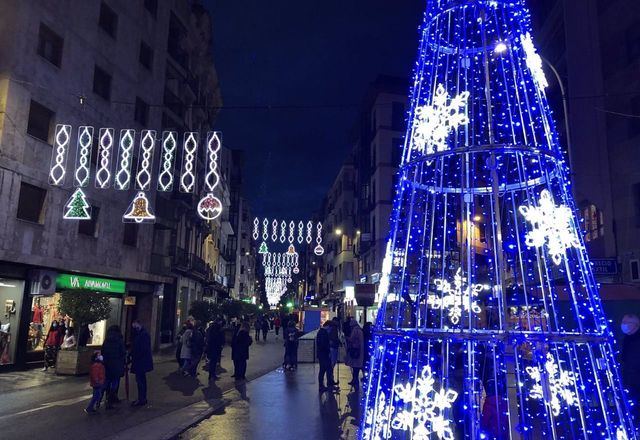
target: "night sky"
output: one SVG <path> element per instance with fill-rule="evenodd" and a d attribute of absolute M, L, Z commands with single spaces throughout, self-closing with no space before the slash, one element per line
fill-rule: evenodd
<path fill-rule="evenodd" d="M 223 141 L 228 147 L 245 151 L 245 194 L 249 197 L 255 215 L 288 218 L 306 218 L 318 209 L 350 148 L 352 128 L 357 118 L 360 103 L 369 84 L 381 73 L 409 78 L 418 45 L 418 29 L 426 0 L 327 0 L 323 1 L 285 0 L 264 1 L 250 0 L 203 0 L 213 16 L 214 53 L 225 109 L 221 110 L 216 129 L 223 130 Z"/>

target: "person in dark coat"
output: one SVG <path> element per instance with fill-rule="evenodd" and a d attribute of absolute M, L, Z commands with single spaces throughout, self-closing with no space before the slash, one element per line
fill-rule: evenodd
<path fill-rule="evenodd" d="M 200 322 L 201 321 L 196 321 L 194 325 L 193 332 L 191 338 L 191 360 L 189 366 L 188 373 L 193 377 L 197 376 L 197 371 L 199 363 L 202 358 L 205 348 L 205 333 Z"/>
<path fill-rule="evenodd" d="M 630 399 L 634 402 L 640 401 L 640 318 L 636 315 L 632 314 L 628 314 L 623 317 L 621 325 L 621 329 L 625 336 L 622 342 L 622 347 L 620 359 L 623 383 L 628 390 Z M 640 415 L 640 411 L 637 404 L 632 411 L 637 420 Z"/>
<path fill-rule="evenodd" d="M 283 369 L 292 371 L 297 368 L 298 335 L 298 331 L 293 320 L 288 320 L 287 327 L 283 330 L 283 335 L 285 350 Z"/>
<path fill-rule="evenodd" d="M 265 317 L 262 321 L 262 329 L 263 341 L 267 342 L 266 341 L 266 339 L 269 329 L 269 322 Z"/>
<path fill-rule="evenodd" d="M 49 367 L 56 367 L 57 354 L 63 341 L 64 331 L 64 325 L 59 325 L 58 321 L 54 320 L 52 323 L 45 340 L 44 359 L 44 364 L 43 371 L 47 371 Z"/>
<path fill-rule="evenodd" d="M 317 354 L 319 365 L 318 384 L 319 382 L 319 392 L 322 393 L 333 387 L 335 385 L 333 375 L 333 371 L 331 363 L 330 348 L 330 336 L 329 332 L 331 325 L 331 321 L 328 320 L 324 322 L 323 327 L 317 332 L 316 341 Z M 327 379 L 327 387 L 324 386 L 324 378 L 325 374 Z"/>
<path fill-rule="evenodd" d="M 351 324 L 352 318 L 351 316 L 347 316 L 342 326 L 342 331 L 344 335 L 345 339 L 350 337 L 351 331 Z"/>
<path fill-rule="evenodd" d="M 105 383 L 104 392 L 106 395 L 106 408 L 111 409 L 114 403 L 120 402 L 117 395 L 119 386 L 120 378 L 125 375 L 126 352 L 123 336 L 118 325 L 112 325 L 107 331 L 106 337 L 101 349 L 101 353 L 103 357 L 103 362 L 105 369 Z"/>
<path fill-rule="evenodd" d="M 138 393 L 138 399 L 132 403 L 132 406 L 142 406 L 147 404 L 147 388 L 146 373 L 153 371 L 153 359 L 151 349 L 151 341 L 149 333 L 144 328 L 138 320 L 134 320 L 132 324 L 133 332 L 133 340 L 131 352 L 131 372 L 135 374 Z"/>
<path fill-rule="evenodd" d="M 221 350 L 224 344 L 224 334 L 221 328 L 220 322 L 216 321 L 211 324 L 207 329 L 205 353 L 209 361 L 209 380 L 218 380 L 217 371 L 217 366 L 220 360 Z"/>
<path fill-rule="evenodd" d="M 247 360 L 249 359 L 249 347 L 253 342 L 249 334 L 250 329 L 248 323 L 243 323 L 234 340 L 232 347 L 232 357 L 234 365 L 234 374 L 231 376 L 238 380 L 242 380 L 246 379 Z"/>

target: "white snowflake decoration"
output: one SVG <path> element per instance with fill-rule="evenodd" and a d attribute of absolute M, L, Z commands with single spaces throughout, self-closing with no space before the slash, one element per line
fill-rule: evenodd
<path fill-rule="evenodd" d="M 450 440 L 455 437 L 451 425 L 451 419 L 444 413 L 452 408 L 452 404 L 457 398 L 458 392 L 448 389 L 436 390 L 431 368 L 428 366 L 423 369 L 421 376 L 417 378 L 414 384 L 397 385 L 394 389 L 397 398 L 410 405 L 410 409 L 403 409 L 394 416 L 391 423 L 392 429 L 410 431 L 412 440 L 430 440 L 433 433 L 440 439 Z"/>
<path fill-rule="evenodd" d="M 626 431 L 623 427 L 618 427 L 617 431 L 616 432 L 616 440 L 628 440 L 628 437 Z"/>
<path fill-rule="evenodd" d="M 467 279 L 463 277 L 461 268 L 458 269 L 454 277 L 454 281 L 453 285 L 448 281 L 444 279 L 438 279 L 434 280 L 437 291 L 442 292 L 441 296 L 433 294 L 428 294 L 427 303 L 432 309 L 446 309 L 451 323 L 455 325 L 459 323 L 463 309 L 467 312 L 480 313 L 481 309 L 475 298 L 483 288 L 483 284 L 467 284 Z"/>
<path fill-rule="evenodd" d="M 525 55 L 525 59 L 527 66 L 531 73 L 534 81 L 539 90 L 545 90 L 549 85 L 543 70 L 543 62 L 535 47 L 530 32 L 521 36 L 520 38 Z"/>
<path fill-rule="evenodd" d="M 577 406 L 579 402 L 575 390 L 576 379 L 573 372 L 565 371 L 561 370 L 552 355 L 548 353 L 544 368 L 546 372 L 550 391 L 550 401 L 548 402 L 555 417 L 560 414 L 563 401 L 568 406 Z M 540 400 L 544 400 L 544 393 L 540 368 L 531 366 L 526 368 L 526 372 L 535 383 L 530 391 L 530 397 Z"/>
<path fill-rule="evenodd" d="M 393 253 L 393 266 L 400 267 L 404 267 L 405 263 L 405 253 L 404 249 L 395 249 Z"/>
<path fill-rule="evenodd" d="M 363 432 L 363 439 L 370 440 L 381 440 L 391 438 L 392 433 L 389 424 L 389 420 L 394 410 L 392 406 L 387 405 L 386 397 L 384 392 L 380 392 L 377 402 L 375 406 L 375 411 L 371 408 L 367 410 L 365 418 L 365 426 Z"/>
<path fill-rule="evenodd" d="M 438 85 L 431 105 L 420 106 L 416 108 L 413 126 L 413 144 L 412 149 L 423 154 L 429 154 L 450 149 L 447 144 L 447 140 L 452 131 L 461 126 L 469 123 L 469 119 L 466 113 L 466 107 L 469 96 L 469 92 L 466 91 L 450 99 L 448 94 L 443 85 Z"/>
<path fill-rule="evenodd" d="M 540 197 L 538 207 L 526 206 L 520 206 L 519 211 L 532 226 L 532 230 L 526 234 L 526 245 L 529 247 L 541 247 L 546 245 L 547 250 L 555 265 L 560 265 L 563 256 L 570 247 L 580 249 L 582 246 L 575 230 L 572 225 L 572 214 L 570 209 L 564 205 L 560 205 L 556 206 L 551 194 L 548 190 L 542 190 Z"/>

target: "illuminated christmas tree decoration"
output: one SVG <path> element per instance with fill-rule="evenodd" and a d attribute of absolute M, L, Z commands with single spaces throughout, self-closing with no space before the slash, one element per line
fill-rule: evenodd
<path fill-rule="evenodd" d="M 262 242 L 259 249 L 258 253 L 261 254 L 268 254 L 268 248 L 266 242 Z"/>
<path fill-rule="evenodd" d="M 412 142 L 412 150 L 427 155 L 447 150 L 450 148 L 447 141 L 452 133 L 461 126 L 470 123 L 466 113 L 466 108 L 469 92 L 465 91 L 451 99 L 443 85 L 439 84 L 437 88 L 431 105 L 420 106 L 416 108 L 413 125 Z"/>
<path fill-rule="evenodd" d="M 131 171 L 133 159 L 132 157 L 134 148 L 135 130 L 129 129 L 124 129 L 120 131 L 120 136 L 117 165 L 117 171 L 115 175 L 115 181 L 114 186 L 116 190 L 125 190 L 129 189 L 131 178 Z"/>
<path fill-rule="evenodd" d="M 101 128 L 99 131 L 99 136 L 98 161 L 95 179 L 95 186 L 101 189 L 105 189 L 109 187 L 111 182 L 111 159 L 114 140 L 114 129 L 110 128 Z"/>
<path fill-rule="evenodd" d="M 218 153 L 221 147 L 220 133 L 216 132 L 209 132 L 206 145 L 207 151 L 207 170 L 205 176 L 205 188 L 208 192 L 200 201 L 198 205 L 198 213 L 200 217 L 206 220 L 213 220 L 220 216 L 222 212 L 222 202 L 212 194 L 220 181 L 220 177 L 217 170 L 217 165 Z"/>
<path fill-rule="evenodd" d="M 548 87 L 548 82 L 543 70 L 543 61 L 539 54 L 538 54 L 532 39 L 530 33 L 525 34 L 520 36 L 520 40 L 525 56 L 525 61 L 527 66 L 530 71 L 536 86 L 542 91 Z"/>
<path fill-rule="evenodd" d="M 91 205 L 87 201 L 86 196 L 81 188 L 77 187 L 66 204 L 66 210 L 62 217 L 66 220 L 91 220 Z"/>
<path fill-rule="evenodd" d="M 184 193 L 191 193 L 194 191 L 196 184 L 196 169 L 195 171 L 198 143 L 198 132 L 187 132 L 184 134 L 183 151 L 183 157 L 180 181 L 180 191 Z"/>
<path fill-rule="evenodd" d="M 136 176 L 135 180 L 137 190 L 148 191 L 151 186 L 151 168 L 152 168 L 156 139 L 156 132 L 152 130 L 142 130 L 141 135 L 140 144 Z"/>
<path fill-rule="evenodd" d="M 427 440 L 441 439 L 534 440 L 639 439 L 629 400 L 622 382 L 613 337 L 601 302 L 599 289 L 580 231 L 562 146 L 548 102 L 531 31 L 530 13 L 524 0 L 431 0 L 426 6 L 407 116 L 405 139 L 390 219 L 390 232 L 376 294 L 378 308 L 372 336 L 360 439 Z M 376 244 L 374 254 L 384 251 Z"/>
<path fill-rule="evenodd" d="M 253 234 L 252 232 L 253 239 L 257 241 L 259 239 L 260 233 L 259 231 L 260 223 L 258 218 L 255 218 L 253 224 Z"/>
<path fill-rule="evenodd" d="M 554 264 L 559 265 L 568 248 L 572 247 L 578 249 L 582 248 L 576 229 L 572 223 L 573 215 L 569 207 L 562 205 L 556 206 L 551 194 L 548 190 L 543 190 L 540 195 L 537 207 L 527 206 L 520 206 L 519 211 L 531 225 L 531 229 L 526 236 L 526 245 L 530 247 L 546 247 L 548 253 L 552 258 Z"/>
<path fill-rule="evenodd" d="M 548 384 L 551 399 L 547 402 L 550 406 L 555 417 L 559 416 L 563 406 L 577 406 L 579 402 L 575 389 L 576 383 L 576 379 L 573 372 L 561 370 L 552 355 L 548 352 L 544 366 L 545 377 Z M 544 400 L 545 392 L 543 388 L 543 379 L 540 367 L 526 367 L 526 372 L 535 384 L 531 387 L 530 396 L 535 399 Z"/>
<path fill-rule="evenodd" d="M 442 295 L 428 294 L 427 304 L 432 308 L 446 310 L 449 318 L 452 324 L 458 324 L 462 315 L 462 310 L 478 314 L 482 311 L 477 301 L 478 294 L 483 290 L 483 285 L 479 284 L 468 284 L 462 274 L 462 269 L 459 267 L 454 277 L 453 285 L 448 281 L 444 279 L 434 279 L 436 290 Z"/>
<path fill-rule="evenodd" d="M 174 167 L 177 148 L 177 133 L 172 131 L 164 131 L 162 141 L 162 151 L 158 179 L 157 188 L 159 191 L 166 192 L 172 191 L 174 180 Z"/>
<path fill-rule="evenodd" d="M 123 216 L 123 222 L 150 223 L 155 222 L 155 217 L 150 210 L 149 206 L 150 204 L 144 192 L 138 192 L 132 201 L 127 211 Z"/>
<path fill-rule="evenodd" d="M 52 151 L 51 162 L 49 176 L 49 184 L 56 186 L 60 186 L 64 185 L 66 173 L 66 165 L 68 156 L 68 152 L 71 140 L 71 135 L 72 127 L 69 125 L 63 125 L 61 124 L 56 126 L 54 137 L 54 145 Z"/>
<path fill-rule="evenodd" d="M 76 154 L 74 180 L 74 187 L 86 187 L 89 183 L 91 171 L 90 172 L 94 128 L 89 126 L 80 126 L 78 130 L 77 149 Z"/>
<path fill-rule="evenodd" d="M 304 241 L 304 224 L 301 220 L 298 224 L 298 236 L 297 240 L 299 244 L 302 244 Z"/>

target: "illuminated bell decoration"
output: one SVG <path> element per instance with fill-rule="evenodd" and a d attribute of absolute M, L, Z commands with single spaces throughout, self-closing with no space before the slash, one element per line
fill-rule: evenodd
<path fill-rule="evenodd" d="M 126 222 L 146 223 L 148 222 L 152 223 L 155 222 L 155 217 L 149 209 L 149 201 L 146 196 L 145 192 L 138 192 L 131 203 L 127 213 L 123 217 L 123 221 Z"/>
<path fill-rule="evenodd" d="M 66 203 L 66 210 L 63 216 L 64 219 L 69 220 L 91 220 L 91 206 L 87 201 L 84 193 L 81 188 L 77 188 Z"/>
<path fill-rule="evenodd" d="M 222 211 L 222 205 L 219 199 L 211 193 L 207 193 L 199 202 L 197 208 L 198 215 L 202 218 L 206 220 L 213 220 L 220 216 Z"/>
<path fill-rule="evenodd" d="M 296 251 L 294 245 L 290 245 L 288 248 L 287 254 L 291 255 L 295 255 Z"/>
<path fill-rule="evenodd" d="M 318 256 L 320 256 L 324 254 L 324 249 L 319 243 L 314 249 L 314 254 Z"/>

